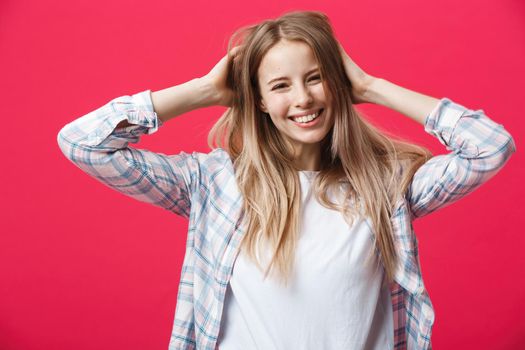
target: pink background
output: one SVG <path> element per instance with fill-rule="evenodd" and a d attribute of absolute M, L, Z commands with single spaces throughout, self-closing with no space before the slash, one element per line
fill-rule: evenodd
<path fill-rule="evenodd" d="M 0 301 L 0 350 L 65 349 L 168 349 L 186 237 L 187 221 L 158 208 L 132 200 L 108 188 L 81 172 L 63 156 L 56 143 L 57 132 L 67 123 L 117 97 L 149 89 L 156 91 L 206 74 L 225 53 L 227 40 L 236 28 L 295 9 L 323 10 L 331 18 L 335 32 L 349 54 L 364 70 L 405 87 L 439 98 L 446 97 L 475 110 L 479 108 L 513 134 L 518 150 L 501 172 L 470 196 L 413 224 L 419 239 L 423 277 L 436 311 L 433 339 L 435 349 L 525 349 L 524 213 L 524 188 L 520 184 L 525 174 L 520 142 L 524 135 L 524 112 L 525 2 L 519 0 L 469 1 L 339 1 L 322 4 L 318 1 L 221 1 L 55 1 L 3 0 L 0 4 L 0 63 L 1 115 L 3 119 L 2 151 L 6 158 L 1 170 Z M 160 152 L 207 151 L 206 132 L 225 108 L 214 107 L 183 114 L 134 146 Z M 393 111 L 374 105 L 363 105 L 358 107 L 376 123 L 429 148 L 437 155 L 447 150 L 418 124 Z"/>

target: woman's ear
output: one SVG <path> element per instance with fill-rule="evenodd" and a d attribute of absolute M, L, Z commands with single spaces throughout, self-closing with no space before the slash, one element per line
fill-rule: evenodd
<path fill-rule="evenodd" d="M 259 103 L 259 107 L 264 113 L 268 113 L 268 111 L 265 105 L 263 100 L 261 99 Z"/>

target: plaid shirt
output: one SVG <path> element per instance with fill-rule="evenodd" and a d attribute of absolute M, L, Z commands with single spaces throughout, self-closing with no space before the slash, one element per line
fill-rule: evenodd
<path fill-rule="evenodd" d="M 150 92 L 147 90 L 130 96 L 122 96 L 64 126 L 58 134 L 57 141 L 64 155 L 83 171 L 115 190 L 141 201 L 153 204 L 189 219 L 189 225 L 186 248 L 177 298 L 175 316 L 169 349 L 193 349 L 212 350 L 218 348 L 217 342 L 226 289 L 233 269 L 238 247 L 245 231 L 241 218 L 242 198 L 236 184 L 232 162 L 225 150 L 218 148 L 208 153 L 193 152 L 168 155 L 129 147 L 127 143 L 137 143 L 142 135 L 155 133 L 163 123 L 154 112 Z M 470 193 L 497 173 L 515 150 L 513 138 L 504 128 L 487 117 L 482 110 L 470 110 L 443 97 L 425 120 L 424 129 L 439 140 L 451 153 L 434 156 L 418 169 L 405 196 L 396 206 L 391 219 L 394 227 L 394 242 L 400 258 L 391 287 L 392 305 L 394 313 L 394 349 L 432 349 L 431 334 L 434 319 L 434 309 L 422 279 L 418 254 L 418 242 L 412 226 L 412 221 L 450 204 Z M 132 126 L 116 129 L 117 124 L 126 119 Z"/>

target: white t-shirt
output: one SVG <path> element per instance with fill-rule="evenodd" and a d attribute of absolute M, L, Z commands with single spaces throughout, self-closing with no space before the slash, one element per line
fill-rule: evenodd
<path fill-rule="evenodd" d="M 233 272 L 226 293 L 218 343 L 220 350 L 277 350 L 310 349 L 337 350 L 346 349 L 381 350 L 393 348 L 393 319 L 389 288 L 384 277 L 384 268 L 380 265 L 378 269 L 376 264 L 363 264 L 373 246 L 370 229 L 363 219 L 356 220 L 350 228 L 339 211 L 328 209 L 318 203 L 310 190 L 310 184 L 318 171 L 300 171 L 303 210 L 302 223 L 295 259 L 295 273 L 286 288 L 275 280 L 271 273 L 264 282 L 262 272 L 240 251 L 233 268 Z M 266 249 L 267 254 L 263 260 L 265 268 L 270 258 L 270 251 Z"/>

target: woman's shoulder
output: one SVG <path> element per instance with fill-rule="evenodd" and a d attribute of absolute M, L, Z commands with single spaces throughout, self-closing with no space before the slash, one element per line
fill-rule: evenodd
<path fill-rule="evenodd" d="M 233 169 L 233 165 L 229 153 L 225 149 L 221 148 L 216 148 L 208 152 L 199 152 L 195 151 L 191 153 L 195 160 L 199 163 L 200 170 L 205 172 L 211 174 L 221 171 L 225 169 Z"/>

